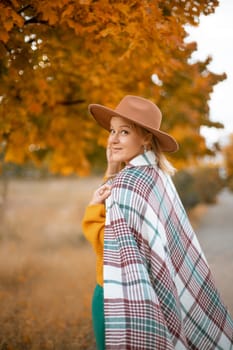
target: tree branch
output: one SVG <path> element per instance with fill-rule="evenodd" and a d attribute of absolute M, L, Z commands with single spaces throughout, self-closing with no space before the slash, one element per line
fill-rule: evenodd
<path fill-rule="evenodd" d="M 66 100 L 62 101 L 58 101 L 57 104 L 67 106 L 71 105 L 80 104 L 86 102 L 84 99 L 79 99 L 75 100 L 69 100 L 71 101 Z"/>
<path fill-rule="evenodd" d="M 30 24 L 48 24 L 48 21 L 41 20 L 37 20 L 39 19 L 35 16 L 33 17 L 32 17 L 27 20 L 26 19 L 24 23 L 25 25 Z"/>
<path fill-rule="evenodd" d="M 27 5 L 26 5 L 19 10 L 18 11 L 17 13 L 20 14 L 26 10 L 30 8 L 33 9 L 33 7 L 29 4 Z"/>

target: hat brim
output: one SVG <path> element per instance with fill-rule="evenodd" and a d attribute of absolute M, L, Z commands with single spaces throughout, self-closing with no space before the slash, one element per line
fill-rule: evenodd
<path fill-rule="evenodd" d="M 94 118 L 100 126 L 109 131 L 110 129 L 110 122 L 112 117 L 115 116 L 122 117 L 142 127 L 151 132 L 155 136 L 159 143 L 161 150 L 167 152 L 176 152 L 179 148 L 177 143 L 175 139 L 173 137 L 166 133 L 160 130 L 151 128 L 144 123 L 143 122 L 135 122 L 135 120 L 129 116 L 124 115 L 119 113 L 114 110 L 99 104 L 90 104 L 88 107 L 89 111 Z"/>

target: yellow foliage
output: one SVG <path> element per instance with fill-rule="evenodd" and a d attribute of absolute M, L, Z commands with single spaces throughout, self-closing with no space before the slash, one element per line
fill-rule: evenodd
<path fill-rule="evenodd" d="M 229 136 L 229 141 L 227 145 L 223 148 L 223 152 L 225 163 L 227 175 L 229 179 L 233 179 L 233 134 L 232 134 L 230 135 Z"/>
<path fill-rule="evenodd" d="M 9 35 L 7 31 L 5 30 L 1 30 L 0 33 L 0 41 L 7 42 L 9 38 Z"/>
<path fill-rule="evenodd" d="M 208 113 L 208 99 L 214 85 L 225 77 L 208 72 L 208 62 L 193 64 L 188 63 L 190 56 L 195 48 L 194 44 L 185 44 L 185 35 L 184 24 L 196 24 L 200 15 L 212 13 L 218 4 L 217 0 L 199 2 L 191 0 L 188 8 L 184 2 L 170 1 L 128 1 L 55 0 L 51 1 L 39 0 L 28 0 L 26 5 L 21 1 L 0 3 L 0 53 L 2 60 L 0 95 L 2 99 L 0 103 L 0 139 L 7 142 L 5 160 L 21 163 L 29 159 L 39 164 L 46 162 L 52 171 L 67 175 L 72 173 L 87 174 L 90 169 L 89 157 L 97 145 L 104 147 L 106 143 L 106 132 L 97 128 L 87 112 L 88 103 L 100 103 L 113 108 L 125 94 L 135 94 L 150 98 L 160 106 L 164 116 L 163 128 L 178 138 L 181 150 L 175 158 L 176 162 L 182 163 L 196 156 L 204 155 L 207 150 L 199 132 L 201 125 L 211 125 Z M 152 74 L 157 74 L 161 85 L 154 84 L 151 79 Z"/>
<path fill-rule="evenodd" d="M 36 115 L 41 113 L 42 112 L 42 108 L 41 104 L 36 102 L 32 102 L 29 107 L 29 111 L 34 114 L 36 114 Z"/>
<path fill-rule="evenodd" d="M 0 34 L 0 40 L 4 42 L 5 43 L 9 40 L 10 36 L 9 33 L 15 25 L 21 27 L 22 27 L 24 22 L 23 18 L 15 11 L 13 7 L 8 6 L 1 2 L 0 5 L 0 29 L 1 27 Z M 15 6 L 19 6 L 19 5 L 18 1 L 15 1 Z"/>

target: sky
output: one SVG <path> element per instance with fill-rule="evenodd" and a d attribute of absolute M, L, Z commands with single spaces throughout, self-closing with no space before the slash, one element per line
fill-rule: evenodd
<path fill-rule="evenodd" d="M 200 17 L 200 24 L 196 27 L 186 27 L 186 29 L 189 34 L 188 41 L 193 41 L 197 42 L 197 50 L 192 57 L 195 60 L 203 60 L 208 56 L 212 56 L 212 61 L 208 67 L 211 72 L 218 73 L 227 73 L 227 79 L 215 85 L 209 104 L 210 108 L 210 119 L 214 121 L 219 121 L 224 125 L 224 129 L 221 129 L 202 127 L 201 132 L 209 146 L 215 142 L 219 142 L 223 145 L 227 143 L 228 135 L 233 132 L 233 0 L 220 0 L 219 5 L 216 9 L 214 14 Z"/>

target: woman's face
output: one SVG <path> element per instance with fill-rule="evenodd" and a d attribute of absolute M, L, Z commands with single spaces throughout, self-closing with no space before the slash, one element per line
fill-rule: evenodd
<path fill-rule="evenodd" d="M 137 127 L 132 123 L 125 118 L 113 116 L 111 120 L 110 127 L 110 134 L 108 140 L 108 145 L 110 148 L 112 161 L 117 162 L 123 162 L 127 164 L 132 159 L 136 156 L 144 152 L 144 146 L 146 143 L 145 136 L 140 132 L 140 128 Z"/>

